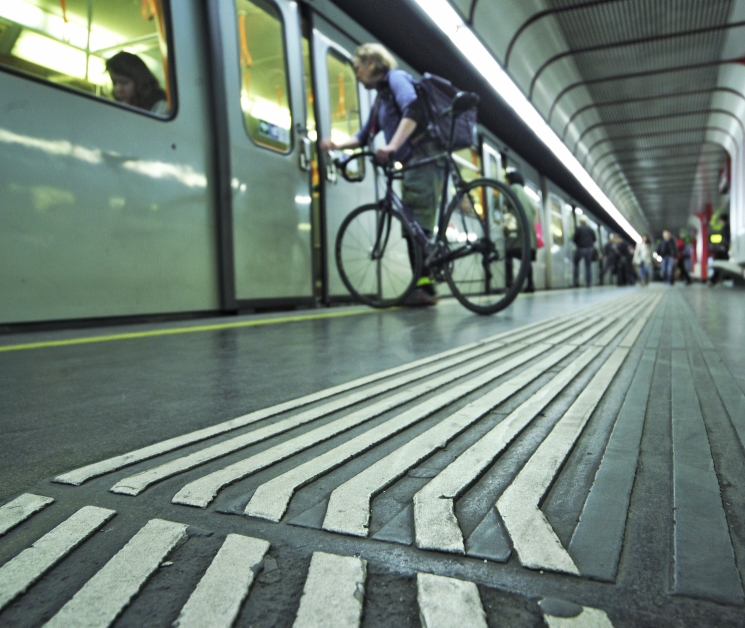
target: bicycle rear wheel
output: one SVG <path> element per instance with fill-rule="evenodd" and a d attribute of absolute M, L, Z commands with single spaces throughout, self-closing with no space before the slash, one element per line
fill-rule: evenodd
<path fill-rule="evenodd" d="M 335 249 L 337 267 L 343 282 L 351 294 L 361 302 L 376 308 L 392 307 L 402 302 L 414 288 L 421 272 L 421 250 L 415 243 L 414 235 L 409 227 L 399 216 L 377 204 L 369 204 L 357 208 L 346 217 L 338 232 Z"/>
<path fill-rule="evenodd" d="M 533 228 L 528 222 L 520 202 L 507 185 L 493 179 L 478 179 L 469 183 L 455 195 L 447 210 L 446 233 L 441 238 L 448 247 L 447 263 L 444 267 L 445 277 L 455 297 L 467 308 L 479 314 L 492 314 L 509 306 L 518 294 L 529 271 L 531 254 L 529 229 Z"/>

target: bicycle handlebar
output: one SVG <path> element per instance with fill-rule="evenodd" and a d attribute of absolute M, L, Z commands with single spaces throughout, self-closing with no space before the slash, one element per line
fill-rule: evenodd
<path fill-rule="evenodd" d="M 393 162 L 383 163 L 378 163 L 375 159 L 375 152 L 368 149 L 364 149 L 347 156 L 335 158 L 333 162 L 344 179 L 351 182 L 358 182 L 361 180 L 358 176 L 354 176 L 347 171 L 350 163 L 356 160 L 371 157 L 376 165 L 382 167 L 386 173 L 389 169 L 393 169 Z"/>

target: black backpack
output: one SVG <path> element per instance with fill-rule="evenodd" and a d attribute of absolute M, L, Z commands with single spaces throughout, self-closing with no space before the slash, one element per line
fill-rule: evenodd
<path fill-rule="evenodd" d="M 443 112 L 449 109 L 455 96 L 460 92 L 450 81 L 435 75 L 425 73 L 421 79 L 415 83 L 415 87 L 429 135 L 437 141 L 443 149 L 447 148 L 450 139 L 451 123 L 451 115 L 443 115 Z M 452 149 L 457 150 L 473 146 L 476 142 L 477 107 L 475 106 L 460 114 L 456 119 Z"/>

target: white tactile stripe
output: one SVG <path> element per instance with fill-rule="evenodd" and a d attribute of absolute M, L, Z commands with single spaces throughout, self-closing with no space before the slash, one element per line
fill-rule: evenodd
<path fill-rule="evenodd" d="M 629 319 L 641 311 L 649 299 L 645 298 L 639 301 L 620 306 L 609 315 L 597 324 L 578 336 L 570 339 L 567 344 L 580 346 L 584 346 L 594 339 L 593 345 L 598 346 L 607 346 L 628 323 Z M 607 332 L 599 338 L 595 337 L 603 331 Z"/>
<path fill-rule="evenodd" d="M 545 352 L 546 346 L 538 345 L 486 372 L 454 387 L 396 416 L 341 445 L 259 486 L 245 509 L 245 514 L 278 522 L 283 515 L 296 489 L 349 460 L 395 434 L 400 432 L 444 407 L 485 385 L 504 374 Z M 547 368 L 559 361 L 562 356 L 556 356 Z"/>
<path fill-rule="evenodd" d="M 497 508 L 503 519 L 521 563 L 526 567 L 559 571 L 579 575 L 577 566 L 562 545 L 550 524 L 539 508 L 539 504 L 606 390 L 626 357 L 629 350 L 617 348 L 550 432 L 497 502 Z"/>
<path fill-rule="evenodd" d="M 55 501 L 52 498 L 25 493 L 10 502 L 0 507 L 0 536 L 5 534 L 6 532 L 49 505 Z"/>
<path fill-rule="evenodd" d="M 0 568 L 0 609 L 4 608 L 9 602 L 22 593 L 60 560 L 68 554 L 112 517 L 116 514 L 115 511 L 86 505 L 66 520 L 38 540 L 29 548 L 23 551 Z"/>
<path fill-rule="evenodd" d="M 355 389 L 391 377 L 431 364 L 437 364 L 447 358 L 488 345 L 497 345 L 501 342 L 513 343 L 535 335 L 538 329 L 540 334 L 554 333 L 557 328 L 582 320 L 591 315 L 599 315 L 614 307 L 615 300 L 575 312 L 568 318 L 562 315 L 499 333 L 489 338 L 449 350 L 367 376 L 267 408 L 256 411 L 218 424 L 82 467 L 56 477 L 53 481 L 75 485 L 80 485 L 88 480 L 183 447 L 250 425 L 257 422 Z"/>
<path fill-rule="evenodd" d="M 508 355 L 521 349 L 522 345 L 513 345 L 506 347 L 497 345 L 482 348 L 462 354 L 416 372 L 349 395 L 323 405 L 289 417 L 278 422 L 208 447 L 123 479 L 111 488 L 111 492 L 129 495 L 137 495 L 153 484 L 167 478 L 285 432 L 394 389 L 398 389 L 417 380 L 436 375 L 446 369 L 467 363 L 466 368 L 472 369 L 473 364 L 480 364 L 482 361 L 470 362 L 475 358 L 486 355 L 482 360 L 493 361 L 496 356 Z M 432 388 L 426 381 L 425 384 L 406 389 L 396 395 L 380 401 L 371 407 L 386 407 L 390 400 L 397 399 L 403 404 L 418 396 L 413 391 L 422 391 L 417 394 L 426 394 Z M 442 381 L 441 376 L 432 381 Z M 446 381 L 449 375 L 444 375 Z"/>
<path fill-rule="evenodd" d="M 658 308 L 662 295 L 657 295 L 644 313 L 634 325 L 626 336 L 618 346 L 631 348 L 641 333 L 651 316 Z"/>
<path fill-rule="evenodd" d="M 465 554 L 464 542 L 454 511 L 454 501 L 494 460 L 538 414 L 557 395 L 601 352 L 600 348 L 590 348 L 581 354 L 545 385 L 462 454 L 414 496 L 414 516 L 416 545 L 421 548 Z M 566 348 L 571 351 L 576 349 Z"/>
<path fill-rule="evenodd" d="M 478 420 L 568 354 L 569 350 L 562 348 L 555 354 L 544 360 L 541 368 L 528 369 L 516 377 L 509 380 L 457 411 L 383 458 L 335 489 L 331 494 L 323 526 L 327 530 L 358 536 L 366 536 L 370 513 L 370 501 L 372 496 L 403 474 L 410 468 Z"/>
<path fill-rule="evenodd" d="M 129 603 L 166 556 L 186 535 L 186 525 L 157 519 L 151 520 L 75 594 L 45 626 L 49 628 L 104 628 L 109 626 Z"/>
<path fill-rule="evenodd" d="M 583 607 L 582 612 L 578 615 L 574 617 L 561 617 L 544 614 L 544 619 L 549 628 L 613 628 L 613 625 L 607 615 L 603 610 L 589 607 Z"/>
<path fill-rule="evenodd" d="M 248 593 L 254 577 L 254 569 L 263 559 L 270 546 L 268 541 L 230 533 L 187 602 L 182 609 L 177 621 L 173 624 L 174 628 L 230 628 L 235 620 Z"/>
<path fill-rule="evenodd" d="M 238 417 L 219 424 L 151 445 L 137 450 L 77 469 L 54 478 L 54 482 L 79 485 L 90 479 L 200 441 L 247 426 L 260 421 L 361 387 L 391 377 L 434 363 L 439 369 L 441 361 L 467 352 L 492 349 L 502 344 L 495 337 L 443 352 L 343 384 Z M 413 377 L 400 379 L 401 385 L 419 378 L 415 373 Z"/>
<path fill-rule="evenodd" d="M 371 405 L 289 440 L 207 475 L 184 486 L 173 498 L 173 503 L 201 507 L 206 507 L 215 497 L 222 488 L 268 466 L 344 432 L 375 417 L 385 413 L 450 383 L 455 379 L 465 376 L 498 360 L 526 349 L 523 344 L 503 348 L 489 356 L 453 371 L 381 400 Z"/>
<path fill-rule="evenodd" d="M 315 552 L 312 557 L 308 574 L 293 628 L 356 628 L 360 623 L 364 598 L 364 587 L 366 576 L 366 561 L 360 558 L 339 556 L 322 552 Z"/>
<path fill-rule="evenodd" d="M 423 628 L 487 628 L 486 618 L 476 583 L 431 574 L 417 573 L 417 598 L 419 607 L 421 623 Z"/>

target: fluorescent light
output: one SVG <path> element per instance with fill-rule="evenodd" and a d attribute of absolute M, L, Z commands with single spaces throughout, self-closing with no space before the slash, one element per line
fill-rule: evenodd
<path fill-rule="evenodd" d="M 543 118 L 518 87 L 500 66 L 496 60 L 446 0 L 414 0 L 420 7 L 455 45 L 507 103 L 523 120 L 617 223 L 637 242 L 641 241 L 641 237 L 590 176 L 558 136 L 548 125 Z"/>
<path fill-rule="evenodd" d="M 578 207 L 575 207 L 575 213 L 579 215 L 583 215 L 583 213 L 584 213 L 582 209 Z"/>
<path fill-rule="evenodd" d="M 52 38 L 84 51 L 88 42 L 87 18 L 83 18 L 67 11 L 68 22 L 64 21 L 62 17 L 49 13 L 30 3 L 22 0 L 16 0 L 12 2 L 0 2 L 0 17 L 30 29 L 42 32 Z M 90 34 L 90 49 L 95 50 L 115 46 L 125 40 L 122 36 L 94 25 Z"/>

